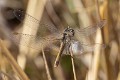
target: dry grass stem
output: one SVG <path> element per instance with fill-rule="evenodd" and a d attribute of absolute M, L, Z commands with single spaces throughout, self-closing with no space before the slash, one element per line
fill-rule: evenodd
<path fill-rule="evenodd" d="M 95 48 L 94 53 L 94 57 L 92 65 L 92 70 L 91 74 L 93 77 L 92 76 L 90 80 L 97 80 L 98 73 L 100 64 L 100 60 L 101 50 L 101 46 L 99 46 Z M 99 43 L 97 42 L 101 43 L 100 36 L 101 36 L 101 32 L 100 29 L 97 33 L 96 41 L 97 39 L 96 43 Z M 99 42 L 98 40 L 99 37 Z"/>
<path fill-rule="evenodd" d="M 109 44 L 109 37 L 110 35 L 108 30 L 109 30 L 109 27 L 107 22 L 108 20 L 106 19 L 106 15 L 105 15 L 108 8 L 107 7 L 108 7 L 107 5 L 108 5 L 106 0 L 105 0 L 102 6 L 100 6 L 100 13 L 99 12 L 101 19 L 106 19 L 106 25 L 104 26 L 104 28 L 103 28 L 103 42 L 104 42 L 104 44 L 106 44 L 106 45 Z M 109 76 L 108 76 L 108 68 L 107 67 L 108 65 L 107 65 L 106 57 L 105 57 L 107 53 L 105 51 L 103 51 L 104 54 L 101 55 L 101 62 L 100 62 L 103 68 L 103 70 L 106 76 L 106 80 L 109 80 Z M 107 26 L 106 25 L 107 25 Z M 106 37 L 105 37 L 106 36 Z"/>
<path fill-rule="evenodd" d="M 3 78 L 8 78 L 6 79 L 2 79 L 3 80 L 18 80 L 16 79 L 12 76 L 3 72 L 4 71 L 0 71 L 0 79 L 1 80 L 2 77 Z"/>
<path fill-rule="evenodd" d="M 38 1 L 40 0 L 36 0 L 32 1 L 34 0 L 29 0 L 28 3 L 28 5 L 26 13 L 32 16 L 38 20 L 40 21 L 41 19 L 45 4 L 46 4 L 46 0 L 42 0 Z M 25 60 L 25 58 L 28 53 L 30 54 L 28 55 L 32 55 L 31 56 L 36 54 L 35 52 L 34 54 L 34 49 L 33 49 L 27 46 L 31 46 L 31 40 L 35 41 L 34 40 L 34 39 L 30 37 L 25 40 L 24 37 L 25 36 L 21 36 L 20 44 L 23 44 L 24 44 L 25 41 L 29 43 L 25 46 L 22 46 L 20 45 L 20 54 L 18 60 L 18 62 L 22 68 L 23 70 L 25 68 L 25 64 L 22 63 L 26 63 L 26 58 Z M 39 23 L 37 26 L 37 24 L 33 22 L 28 24 L 30 25 L 28 26 L 27 27 L 24 23 L 23 25 L 23 29 L 22 33 L 26 34 L 35 35 L 36 35 L 39 25 Z M 26 16 L 24 21 L 26 22 L 30 19 L 27 19 Z M 25 62 L 21 62 L 21 58 L 23 58 L 25 61 Z"/>
<path fill-rule="evenodd" d="M 73 0 L 73 1 L 76 11 L 78 14 L 79 23 L 82 23 L 81 26 L 82 27 L 88 27 L 86 26 L 90 25 L 90 18 L 87 13 L 82 3 L 82 1 L 78 0 Z M 81 21 L 82 22 L 80 22 L 80 21 Z"/>
<path fill-rule="evenodd" d="M 73 56 L 72 47 L 70 47 L 71 49 L 70 54 L 71 56 L 72 66 L 74 78 L 74 80 L 78 80 L 77 79 L 75 68 L 74 60 Z"/>
<path fill-rule="evenodd" d="M 4 53 L 5 54 L 3 54 L 12 66 L 13 66 L 17 73 L 20 77 L 21 79 L 25 80 L 29 80 L 29 79 L 25 73 L 20 67 L 15 60 L 9 51 L 4 45 L 2 40 L 0 40 L 1 47 Z"/>
<path fill-rule="evenodd" d="M 117 78 L 117 80 L 120 80 L 120 71 Z"/>
<path fill-rule="evenodd" d="M 92 69 L 90 75 L 94 77 L 87 78 L 90 80 L 97 80 L 98 79 L 98 75 L 100 63 L 101 50 L 101 46 L 97 46 L 94 51 L 94 57 L 92 65 Z M 98 43 L 102 44 L 102 37 L 101 32 L 99 29 L 97 32 L 96 39 L 95 43 Z M 100 14 L 98 0 L 95 0 L 96 4 L 97 15 L 99 16 L 97 16 L 98 18 L 99 21 L 101 19 Z"/>
<path fill-rule="evenodd" d="M 51 19 L 52 19 L 54 25 L 55 23 L 56 27 L 60 27 L 58 26 L 63 27 L 62 23 L 61 25 L 61 21 L 58 15 L 57 15 L 51 2 L 51 0 L 48 0 L 46 4 L 46 9 L 48 14 Z"/>
<path fill-rule="evenodd" d="M 36 18 L 37 20 L 40 20 L 42 16 L 42 14 L 43 12 L 46 0 L 41 0 L 40 2 L 39 0 L 35 0 L 34 2 L 32 0 L 29 0 L 29 2 L 28 2 L 28 7 L 26 13 Z M 23 33 L 30 34 L 30 35 L 33 35 L 36 34 L 37 31 L 37 27 L 39 27 L 39 25 L 36 25 L 36 23 L 33 24 L 33 23 L 32 24 L 30 23 L 29 26 L 26 26 L 25 24 L 23 25 Z M 25 20 L 24 20 L 26 23 L 29 20 L 25 18 Z M 29 39 L 27 39 L 29 43 L 30 41 Z M 34 28 L 36 28 L 36 32 Z M 21 40 L 21 44 L 22 44 L 22 40 Z M 38 4 L 37 6 L 36 4 Z M 32 26 L 31 28 L 30 26 Z M 36 13 L 37 10 L 37 13 Z M 28 44 L 28 45 L 30 45 Z M 40 8 L 40 9 L 39 8 Z M 39 10 L 38 9 L 39 9 Z M 33 28 L 33 29 L 32 28 Z M 24 41 L 23 41 L 24 42 Z M 28 47 L 27 47 L 28 48 Z"/>
<path fill-rule="evenodd" d="M 119 48 L 118 50 L 119 50 L 118 56 L 120 56 L 120 41 L 118 41 L 119 44 L 118 44 L 118 48 Z M 118 20 L 118 22 L 117 22 L 117 27 L 119 27 L 119 24 L 120 24 L 120 18 L 118 17 L 117 21 Z M 120 70 L 119 70 L 119 72 L 117 77 L 117 80 L 120 80 Z M 120 69 L 120 57 L 118 57 L 118 62 L 119 62 L 119 69 Z M 120 14 L 120 0 L 119 0 L 119 11 L 118 14 Z M 120 38 L 118 37 L 118 38 Z M 119 16 L 119 15 L 118 15 Z M 118 35 L 119 36 L 119 35 Z"/>
<path fill-rule="evenodd" d="M 95 53 L 92 65 L 92 70 L 91 74 L 93 77 L 89 80 L 97 80 L 98 73 L 100 64 L 100 52 L 101 54 L 100 49 L 101 51 L 100 47 L 96 47 L 98 48 L 95 48 L 94 55 Z M 94 42 L 99 43 L 101 43 L 102 38 L 101 40 L 102 37 L 101 36 L 101 31 L 99 30 L 97 33 L 96 41 Z M 99 21 L 101 17 L 100 18 L 100 14 L 99 7 L 98 0 L 95 0 L 96 4 L 97 15 L 99 15 L 97 17 Z M 98 39 L 99 38 L 99 41 L 97 41 Z M 100 36 L 100 38 L 98 37 Z"/>
<path fill-rule="evenodd" d="M 44 49 L 42 49 L 42 51 L 44 62 L 47 75 L 48 79 L 48 80 L 52 80 L 49 69 L 46 58 L 44 51 Z"/>

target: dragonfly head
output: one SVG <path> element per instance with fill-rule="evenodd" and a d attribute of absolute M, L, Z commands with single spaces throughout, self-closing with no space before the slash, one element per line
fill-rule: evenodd
<path fill-rule="evenodd" d="M 68 26 L 64 31 L 63 35 L 64 33 L 64 36 L 69 37 L 73 37 L 75 32 L 74 33 L 74 29 L 73 29 Z"/>

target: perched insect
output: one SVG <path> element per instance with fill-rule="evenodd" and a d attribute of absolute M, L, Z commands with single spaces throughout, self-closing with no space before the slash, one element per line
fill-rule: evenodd
<path fill-rule="evenodd" d="M 51 43 L 55 41 L 54 40 L 60 41 L 61 43 L 59 51 L 55 61 L 54 67 L 56 67 L 60 64 L 59 63 L 61 56 L 65 49 L 66 49 L 66 52 L 67 50 L 69 54 L 70 50 L 70 47 L 72 47 L 73 52 L 81 53 L 88 52 L 92 52 L 96 46 L 96 45 L 100 45 L 103 48 L 105 48 L 105 45 L 104 44 L 100 44 L 96 43 L 92 45 L 87 45 L 80 42 L 79 40 L 75 39 L 75 35 L 77 34 L 81 39 L 84 36 L 88 36 L 96 32 L 96 30 L 102 28 L 104 26 L 105 22 L 105 20 L 102 20 L 97 24 L 93 26 L 90 26 L 86 28 L 80 29 L 75 29 L 68 26 L 67 28 L 62 31 L 64 32 L 57 31 L 57 29 L 56 28 L 43 23 L 42 23 L 33 17 L 28 14 L 24 13 L 24 11 L 17 9 L 18 10 L 14 10 L 13 12 L 17 19 L 21 21 L 23 21 L 25 16 L 26 20 L 27 19 L 24 23 L 28 25 L 28 26 L 32 27 L 34 26 L 30 26 L 29 22 L 30 23 L 31 22 L 35 24 L 35 25 L 39 25 L 39 26 L 48 28 L 49 30 L 53 32 L 54 33 L 50 35 L 52 36 L 46 37 L 38 37 L 34 38 L 36 39 L 40 38 L 38 39 L 43 41 L 42 42 L 35 45 L 38 45 L 35 47 L 31 46 L 33 45 L 29 46 L 29 47 L 37 49 L 38 48 L 40 47 L 38 46 L 42 46 L 43 48 L 43 44 L 45 46 L 46 41 L 49 44 L 53 44 Z M 13 33 L 17 35 L 14 36 L 20 35 L 25 36 L 25 38 L 24 36 L 25 40 L 29 37 L 36 37 L 32 35 L 30 35 L 19 33 L 15 32 L 17 33 Z M 21 45 L 25 45 L 28 43 L 26 42 L 23 44 Z"/>

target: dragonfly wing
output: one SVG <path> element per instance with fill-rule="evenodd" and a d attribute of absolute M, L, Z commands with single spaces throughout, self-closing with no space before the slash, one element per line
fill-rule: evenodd
<path fill-rule="evenodd" d="M 58 35 L 51 35 L 44 37 L 37 37 L 39 36 L 36 37 L 35 35 L 31 35 L 19 33 L 15 33 L 17 34 L 13 34 L 15 35 L 11 38 L 15 38 L 15 43 L 19 45 L 26 46 L 37 50 L 41 48 L 43 48 L 47 46 L 48 46 L 56 41 L 58 41 Z M 22 40 L 24 40 L 24 41 L 21 45 L 20 42 L 21 37 L 22 35 Z M 29 43 L 28 40 L 30 37 L 31 39 L 31 40 Z M 28 45 L 30 46 L 27 46 Z"/>
<path fill-rule="evenodd" d="M 85 28 L 81 29 L 76 28 L 75 31 L 75 35 L 78 37 L 85 37 L 95 33 L 97 30 L 97 29 L 101 29 L 105 24 L 106 21 L 105 20 L 101 20 L 99 23 L 93 26 L 89 26 Z"/>
<path fill-rule="evenodd" d="M 106 47 L 105 44 L 101 44 L 97 43 L 93 44 L 83 44 L 77 41 L 75 42 L 73 42 L 72 46 L 72 50 L 75 55 L 80 55 L 86 53 L 93 52 L 96 47 L 100 46 L 102 50 L 103 49 Z"/>
<path fill-rule="evenodd" d="M 16 10 L 13 10 L 13 13 L 17 19 L 23 23 L 27 26 L 28 26 L 33 29 L 32 27 L 35 26 L 40 26 L 40 30 L 41 28 L 45 28 L 45 27 L 52 32 L 57 32 L 58 34 L 59 30 L 52 24 L 51 26 L 47 24 L 48 23 L 44 21 L 40 21 L 30 15 L 26 13 L 22 10 L 18 9 L 14 9 Z M 24 20 L 25 18 L 25 22 Z M 34 29 L 36 29 L 35 27 Z"/>

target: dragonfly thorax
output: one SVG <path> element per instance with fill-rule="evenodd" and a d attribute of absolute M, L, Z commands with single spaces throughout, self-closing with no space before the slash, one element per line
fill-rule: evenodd
<path fill-rule="evenodd" d="M 65 29 L 63 33 L 63 39 L 64 41 L 69 42 L 74 35 L 75 32 L 74 31 L 72 28 L 69 27 Z"/>

